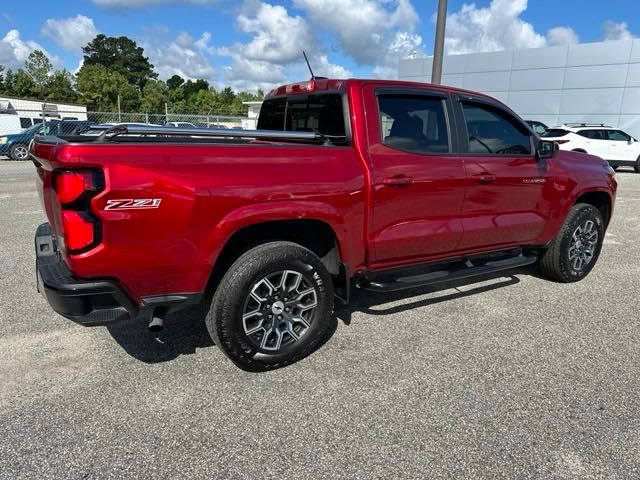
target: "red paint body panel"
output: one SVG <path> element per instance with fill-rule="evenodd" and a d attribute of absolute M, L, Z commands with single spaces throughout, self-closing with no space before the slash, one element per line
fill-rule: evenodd
<path fill-rule="evenodd" d="M 261 142 L 253 144 L 35 144 L 34 154 L 41 164 L 38 170 L 42 203 L 55 233 L 61 236 L 60 207 L 52 187 L 52 172 L 57 169 L 94 168 L 104 171 L 105 189 L 91 200 L 91 212 L 100 219 L 102 238 L 99 246 L 79 255 L 64 254 L 69 269 L 80 278 L 113 278 L 137 301 L 148 295 L 203 292 L 218 255 L 230 237 L 242 227 L 273 220 L 315 219 L 327 223 L 335 233 L 341 261 L 349 265 L 350 274 L 515 246 L 547 244 L 556 235 L 570 207 L 583 192 L 607 191 L 613 205 L 616 187 L 614 177 L 608 174 L 599 158 L 562 151 L 549 160 L 536 161 L 534 157 L 422 156 L 390 149 L 382 144 L 375 92 L 377 87 L 437 88 L 421 83 L 357 80 L 317 80 L 313 90 L 331 89 L 347 95 L 351 137 L 350 146 L 301 145 Z M 151 199 L 159 203 L 158 208 L 104 210 L 108 200 Z M 385 179 L 405 174 L 413 179 L 412 183 L 400 186 L 387 184 Z M 488 185 L 473 178 L 489 171 L 496 179 Z M 437 87 L 441 91 L 461 91 Z"/>

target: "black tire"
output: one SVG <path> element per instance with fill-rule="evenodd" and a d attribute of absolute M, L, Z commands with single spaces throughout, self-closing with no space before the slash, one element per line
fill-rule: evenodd
<path fill-rule="evenodd" d="M 12 144 L 10 151 L 10 155 L 11 159 L 17 161 L 21 161 L 28 160 L 29 158 L 28 150 L 28 146 L 24 144 L 20 143 Z"/>
<path fill-rule="evenodd" d="M 214 342 L 238 367 L 248 371 L 264 371 L 283 367 L 296 362 L 312 353 L 330 329 L 334 302 L 334 295 L 331 277 L 318 257 L 311 251 L 295 243 L 279 241 L 264 244 L 251 249 L 238 258 L 228 270 L 218 286 L 206 319 L 207 328 Z M 303 312 L 286 314 L 280 307 L 296 309 L 296 305 L 303 308 L 299 302 L 313 303 L 311 296 L 301 300 L 284 297 L 300 290 L 290 290 L 291 275 L 294 283 L 300 277 L 295 289 L 303 288 L 303 292 L 313 289 L 317 306 L 310 312 L 304 324 L 290 322 L 284 327 L 286 320 L 304 317 Z M 277 290 L 267 294 L 271 289 L 266 284 L 274 286 L 280 272 L 294 272 L 289 274 L 284 273 Z M 298 340 L 291 334 L 287 328 L 297 329 Z M 255 296 L 269 299 L 262 302 L 255 301 Z M 285 320 L 269 319 L 268 315 L 280 318 L 285 315 Z M 255 317 L 245 320 L 252 313 Z M 251 302 L 255 304 L 249 312 Z M 247 325 L 252 321 L 256 325 Z M 259 329 L 253 334 L 253 328 Z"/>
<path fill-rule="evenodd" d="M 639 156 L 635 164 L 634 169 L 636 173 L 640 173 L 640 156 Z"/>
<path fill-rule="evenodd" d="M 586 277 L 596 264 L 601 250 L 605 232 L 603 219 L 599 210 L 590 204 L 576 204 L 570 210 L 560 231 L 555 239 L 541 257 L 539 263 L 540 268 L 544 275 L 557 281 L 567 283 L 579 281 Z M 593 224 L 593 231 L 597 232 L 597 238 L 591 250 L 592 255 L 587 263 L 578 269 L 570 259 L 570 254 L 575 254 L 574 233 L 580 238 L 581 233 L 578 233 L 578 227 L 583 228 L 590 220 Z M 577 248 L 583 245 L 582 241 Z"/>

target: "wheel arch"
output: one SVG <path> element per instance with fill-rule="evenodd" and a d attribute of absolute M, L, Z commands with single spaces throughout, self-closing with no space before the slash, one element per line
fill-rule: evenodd
<path fill-rule="evenodd" d="M 254 218 L 245 217 L 237 212 L 231 216 L 235 219 L 218 224 L 216 239 L 211 239 L 212 245 L 220 245 L 219 249 L 211 249 L 213 255 L 211 260 L 212 268 L 206 288 L 208 294 L 212 294 L 229 267 L 246 251 L 258 245 L 273 241 L 290 241 L 307 248 L 317 255 L 332 277 L 337 296 L 344 301 L 348 301 L 349 270 L 347 264 L 344 242 L 341 241 L 345 234 L 341 220 L 327 211 L 304 217 L 290 218 L 294 210 L 288 209 L 288 216 L 282 212 L 260 215 Z"/>
<path fill-rule="evenodd" d="M 591 205 L 597 208 L 600 212 L 604 220 L 605 228 L 609 224 L 612 212 L 612 200 L 610 195 L 608 192 L 600 190 L 593 191 L 585 192 L 579 195 L 573 203 L 572 206 L 579 203 L 583 203 Z"/>

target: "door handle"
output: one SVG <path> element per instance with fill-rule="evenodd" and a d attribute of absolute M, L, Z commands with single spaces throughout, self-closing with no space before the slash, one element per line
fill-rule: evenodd
<path fill-rule="evenodd" d="M 496 181 L 496 176 L 491 174 L 485 173 L 481 174 L 473 175 L 470 177 L 475 181 L 479 183 L 491 183 L 495 181 Z"/>
<path fill-rule="evenodd" d="M 385 185 L 394 186 L 407 186 L 413 184 L 413 178 L 405 175 L 396 175 L 396 176 L 382 179 L 382 183 Z"/>

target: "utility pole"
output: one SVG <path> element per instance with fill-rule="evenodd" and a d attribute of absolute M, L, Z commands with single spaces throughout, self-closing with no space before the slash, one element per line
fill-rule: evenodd
<path fill-rule="evenodd" d="M 168 105 L 165 101 L 165 124 L 168 123 Z"/>
<path fill-rule="evenodd" d="M 120 100 L 120 96 L 118 93 L 117 99 L 118 117 L 118 122 L 120 123 L 122 122 L 121 115 L 121 107 Z"/>
<path fill-rule="evenodd" d="M 447 0 L 439 0 L 438 7 L 434 48 L 434 54 L 432 72 L 431 83 L 436 84 L 441 84 L 444 45 L 447 9 Z"/>

